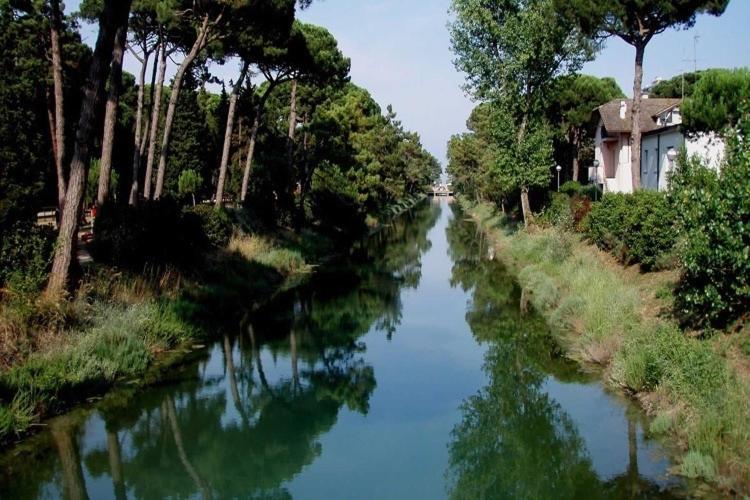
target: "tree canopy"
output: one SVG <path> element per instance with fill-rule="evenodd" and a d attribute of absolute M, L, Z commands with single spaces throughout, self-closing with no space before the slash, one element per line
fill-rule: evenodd
<path fill-rule="evenodd" d="M 706 70 L 700 73 L 700 79 L 696 82 L 691 95 L 682 105 L 683 122 L 685 130 L 691 133 L 700 132 L 722 132 L 726 129 L 736 126 L 742 116 L 743 104 L 750 101 L 750 70 L 745 68 L 731 70 L 723 69 Z"/>
<path fill-rule="evenodd" d="M 520 191 L 524 219 L 528 224 L 532 217 L 528 197 L 528 189 L 547 184 L 551 169 L 552 158 L 548 140 L 552 131 L 541 114 L 554 87 L 553 83 L 557 77 L 577 70 L 592 54 L 591 45 L 576 26 L 558 13 L 551 0 L 516 1 L 496 0 L 489 1 L 471 0 L 454 0 L 450 8 L 454 18 L 450 25 L 452 47 L 456 56 L 455 65 L 467 78 L 466 90 L 478 99 L 490 101 L 497 119 L 493 134 L 498 153 L 494 163 L 505 192 Z"/>

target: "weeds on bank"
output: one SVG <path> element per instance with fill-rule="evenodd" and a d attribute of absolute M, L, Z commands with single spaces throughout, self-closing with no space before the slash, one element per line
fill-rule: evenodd
<path fill-rule="evenodd" d="M 501 249 L 501 255 L 517 273 L 520 284 L 529 293 L 532 304 L 559 330 L 571 356 L 580 360 L 602 364 L 611 383 L 636 395 L 657 416 L 651 426 L 651 434 L 673 433 L 686 451 L 680 469 L 685 476 L 717 481 L 722 486 L 742 491 L 750 490 L 750 388 L 740 380 L 716 342 L 692 338 L 686 335 L 670 320 L 644 316 L 644 298 L 637 285 L 629 283 L 598 256 L 596 250 L 582 243 L 578 236 L 555 229 L 519 231 L 510 235 L 489 205 L 468 206 L 483 228 L 492 233 Z M 656 294 L 669 293 L 661 284 Z"/>
<path fill-rule="evenodd" d="M 300 273 L 308 273 L 312 270 L 312 266 L 307 264 L 301 251 L 295 249 L 280 247 L 268 238 L 260 235 L 240 235 L 236 234 L 230 239 L 228 250 L 237 253 L 249 261 L 258 263 L 272 268 L 284 276 Z"/>

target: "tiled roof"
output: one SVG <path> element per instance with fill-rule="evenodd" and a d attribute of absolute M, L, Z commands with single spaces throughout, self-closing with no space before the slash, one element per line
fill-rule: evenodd
<path fill-rule="evenodd" d="M 597 110 L 603 121 L 605 129 L 610 133 L 629 133 L 632 129 L 632 99 L 617 99 L 600 106 Z M 640 116 L 641 130 L 643 133 L 652 131 L 661 128 L 656 122 L 655 118 L 664 111 L 681 104 L 681 99 L 669 98 L 645 98 L 641 100 L 641 112 Z M 620 108 L 623 101 L 627 104 L 626 118 L 622 119 L 620 115 Z"/>

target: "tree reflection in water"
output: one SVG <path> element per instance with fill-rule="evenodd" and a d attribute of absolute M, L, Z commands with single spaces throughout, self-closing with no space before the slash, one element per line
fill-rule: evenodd
<path fill-rule="evenodd" d="M 446 232 L 453 261 L 452 284 L 472 293 L 466 319 L 476 339 L 488 345 L 484 367 L 489 383 L 475 395 L 465 400 L 461 408 L 462 419 L 453 429 L 449 446 L 449 464 L 446 474 L 448 494 L 455 499 L 532 498 L 640 498 L 670 495 L 638 473 L 635 415 L 629 415 L 629 467 L 620 476 L 607 480 L 599 479 L 578 429 L 564 409 L 545 392 L 544 383 L 550 375 L 561 381 L 575 381 L 578 376 L 574 365 L 560 356 L 543 320 L 532 312 L 526 314 L 521 293 L 500 262 L 488 259 L 484 239 L 474 234 L 477 228 L 457 211 Z"/>
<path fill-rule="evenodd" d="M 357 247 L 349 266 L 317 276 L 310 285 L 285 295 L 260 312 L 248 313 L 240 326 L 238 335 L 223 335 L 210 351 L 172 371 L 161 385 L 145 391 L 123 388 L 110 394 L 96 406 L 95 415 L 83 409 L 55 421 L 51 432 L 39 434 L 11 453 L 0 457 L 0 498 L 29 498 L 48 496 L 83 498 L 100 496 L 148 498 L 291 498 L 285 485 L 321 454 L 320 438 L 333 427 L 343 406 L 366 415 L 376 383 L 374 370 L 365 360 L 362 336 L 374 328 L 392 336 L 401 319 L 401 290 L 418 286 L 421 276 L 421 255 L 431 247 L 426 234 L 436 221 L 441 207 L 425 204 Z M 100 479 L 94 486 L 109 483 L 109 489 L 93 494 L 87 477 Z M 237 325 L 216 326 L 218 331 L 237 331 Z"/>

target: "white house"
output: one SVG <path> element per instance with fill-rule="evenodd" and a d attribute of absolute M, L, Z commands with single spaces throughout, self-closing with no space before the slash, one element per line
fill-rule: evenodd
<path fill-rule="evenodd" d="M 695 136 L 685 136 L 681 130 L 680 99 L 649 98 L 643 97 L 640 118 L 642 135 L 641 154 L 641 188 L 659 190 L 667 189 L 668 173 L 675 167 L 669 159 L 669 150 L 676 151 L 685 146 L 688 156 L 699 155 L 714 168 L 718 168 L 724 156 L 724 144 L 722 139 L 712 134 L 706 134 Z M 595 159 L 599 161 L 599 169 L 589 168 L 589 178 L 596 181 L 605 192 L 632 192 L 631 159 L 632 100 L 617 99 L 603 105 L 595 111 L 598 122 L 595 138 Z"/>

